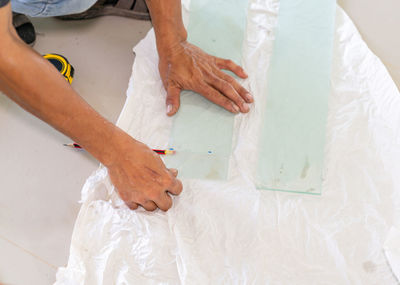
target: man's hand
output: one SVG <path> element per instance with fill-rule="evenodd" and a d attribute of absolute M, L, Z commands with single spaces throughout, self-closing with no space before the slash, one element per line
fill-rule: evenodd
<path fill-rule="evenodd" d="M 183 41 L 166 48 L 166 52 L 160 53 L 159 69 L 162 80 L 167 93 L 167 113 L 170 117 L 178 111 L 180 104 L 180 92 L 183 90 L 192 90 L 202 95 L 206 98 L 233 113 L 241 112 L 245 113 L 249 111 L 248 103 L 253 103 L 253 98 L 247 90 L 243 87 L 232 77 L 220 70 L 223 69 L 230 70 L 238 76 L 242 78 L 247 78 L 247 75 L 241 67 L 229 60 L 218 58 L 210 55 L 206 53 L 199 48 L 185 41 Z"/>
<path fill-rule="evenodd" d="M 207 54 L 199 48 L 187 42 L 187 32 L 183 24 L 181 12 L 181 0 L 146 0 L 151 16 L 156 38 L 157 48 L 159 56 L 159 70 L 165 88 L 167 92 L 167 114 L 171 116 L 175 114 L 178 110 L 180 102 L 180 92 L 185 89 L 192 90 L 202 95 L 211 101 L 234 113 L 243 112 L 248 112 L 250 107 L 246 104 L 253 102 L 253 98 L 246 89 L 241 86 L 234 78 L 221 71 L 221 69 L 230 70 L 238 76 L 245 79 L 247 76 L 243 69 L 231 61 L 215 57 Z"/>
<path fill-rule="evenodd" d="M 112 156 L 111 163 L 107 165 L 110 177 L 120 196 L 131 209 L 135 209 L 140 205 L 147 210 L 154 211 L 157 207 L 166 212 L 172 205 L 172 200 L 169 194 L 178 195 L 182 192 L 182 184 L 176 177 L 178 172 L 174 169 L 167 169 L 158 155 L 145 145 L 124 134 L 118 140 L 116 152 Z"/>

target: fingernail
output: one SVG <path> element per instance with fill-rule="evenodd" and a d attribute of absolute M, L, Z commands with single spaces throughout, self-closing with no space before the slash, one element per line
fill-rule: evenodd
<path fill-rule="evenodd" d="M 235 113 L 239 113 L 240 111 L 240 109 L 237 105 L 233 104 L 232 103 L 233 108 L 235 112 Z"/>
<path fill-rule="evenodd" d="M 247 112 L 250 110 L 249 105 L 245 103 L 244 102 L 243 107 L 244 111 Z"/>
<path fill-rule="evenodd" d="M 167 114 L 170 114 L 172 110 L 172 107 L 174 107 L 170 104 L 168 104 L 167 107 Z"/>
<path fill-rule="evenodd" d="M 248 93 L 245 95 L 248 101 L 253 102 L 254 98 L 253 97 L 250 93 Z"/>

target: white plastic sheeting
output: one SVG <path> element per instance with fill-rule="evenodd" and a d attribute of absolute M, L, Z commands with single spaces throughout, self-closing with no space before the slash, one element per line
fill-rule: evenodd
<path fill-rule="evenodd" d="M 259 120 L 259 101 L 263 93 L 268 63 L 270 57 L 279 2 L 275 0 L 251 0 L 249 10 L 243 64 L 250 76 L 243 84 L 251 89 L 256 101 L 252 111 L 246 115 L 237 115 L 235 122 L 235 152 L 230 164 L 230 179 L 226 182 L 213 182 L 185 180 L 183 193 L 174 199 L 174 207 L 166 213 L 159 211 L 150 213 L 143 210 L 131 211 L 124 206 L 109 181 L 106 169 L 101 168 L 87 180 L 82 192 L 82 207 L 75 226 L 68 265 L 58 271 L 56 284 L 313 284 L 396 284 L 395 270 L 396 263 L 386 260 L 383 247 L 391 227 L 400 228 L 400 95 L 383 64 L 368 48 L 352 23 L 340 7 L 337 11 L 331 97 L 327 131 L 326 175 L 321 196 L 313 196 L 256 190 L 253 181 L 254 166 Z M 134 50 L 137 55 L 128 89 L 128 98 L 118 124 L 134 137 L 154 147 L 164 147 L 168 140 L 172 119 L 165 116 L 165 93 L 158 73 L 154 34 L 152 30 Z M 395 245 L 396 235 L 385 246 Z M 187 18 L 188 1 L 184 1 L 184 11 Z"/>
<path fill-rule="evenodd" d="M 389 232 L 386 240 L 384 244 L 384 246 L 385 254 L 392 269 L 394 274 L 399 278 L 400 278 L 400 231 L 398 228 L 392 227 Z"/>

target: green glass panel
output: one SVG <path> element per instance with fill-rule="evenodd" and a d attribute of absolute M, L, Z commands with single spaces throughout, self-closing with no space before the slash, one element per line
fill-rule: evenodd
<path fill-rule="evenodd" d="M 257 169 L 257 187 L 262 189 L 301 192 L 320 195 L 323 169 L 326 124 L 328 109 L 328 100 L 330 92 L 330 79 L 336 5 L 335 0 L 281 0 L 275 37 L 274 49 L 268 72 L 268 87 L 262 124 L 259 159 Z"/>
<path fill-rule="evenodd" d="M 184 91 L 181 95 L 181 107 L 174 119 L 172 131 L 170 138 L 169 146 L 178 152 L 174 155 L 165 157 L 166 165 L 171 168 L 178 168 L 181 177 L 203 179 L 226 179 L 232 146 L 234 115 L 209 101 L 200 95 L 190 91 Z M 210 54 L 224 58 L 228 58 L 239 64 L 241 60 L 244 32 L 246 24 L 247 0 L 211 0 L 207 1 L 191 0 L 190 7 L 190 15 L 188 27 L 188 40 Z"/>

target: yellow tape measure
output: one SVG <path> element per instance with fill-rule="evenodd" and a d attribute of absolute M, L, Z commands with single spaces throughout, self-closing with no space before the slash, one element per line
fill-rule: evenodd
<path fill-rule="evenodd" d="M 43 56 L 43 57 L 53 64 L 57 69 L 64 77 L 70 84 L 72 83 L 74 74 L 74 69 L 72 66 L 64 56 L 57 54 L 47 54 Z"/>

